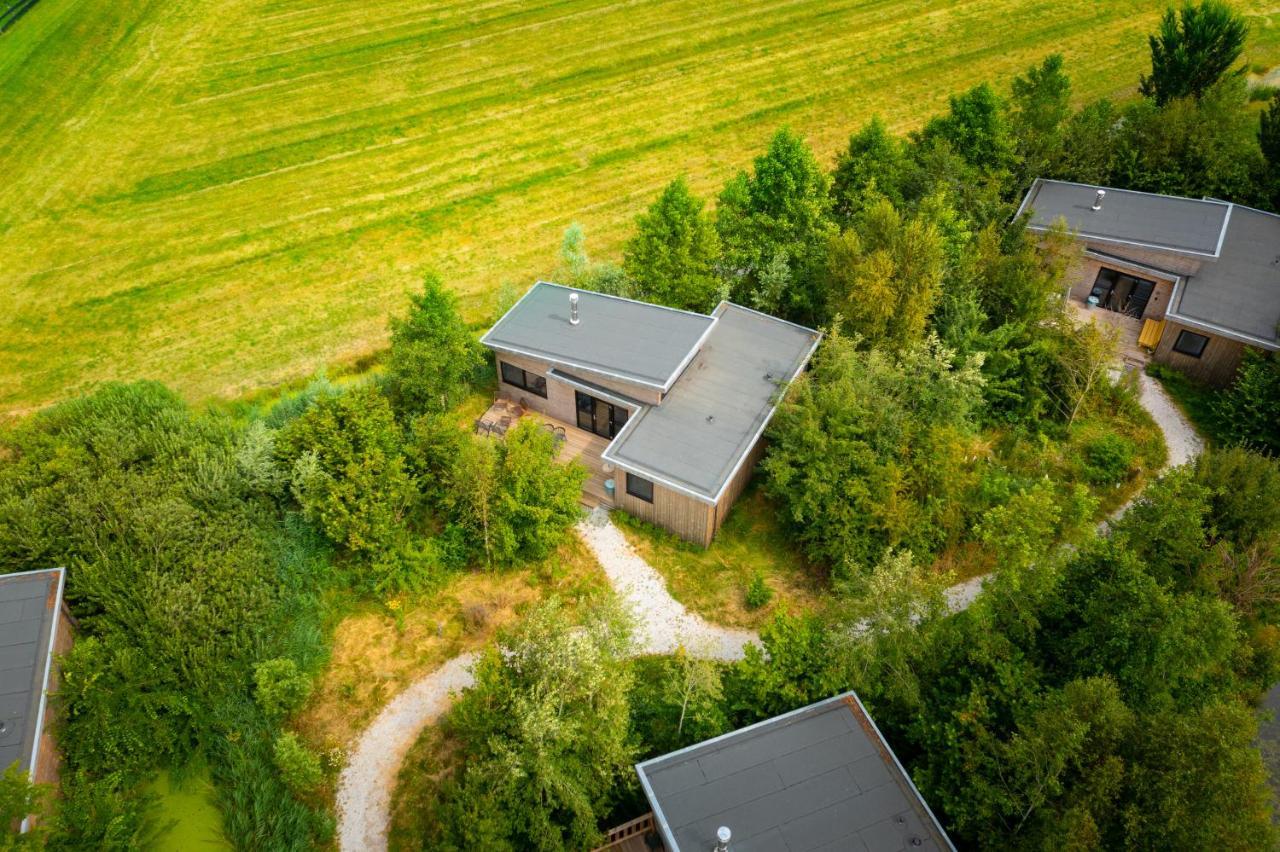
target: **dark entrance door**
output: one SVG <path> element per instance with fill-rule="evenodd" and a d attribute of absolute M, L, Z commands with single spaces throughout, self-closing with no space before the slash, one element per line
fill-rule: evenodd
<path fill-rule="evenodd" d="M 1112 269 L 1102 268 L 1098 275 L 1090 295 L 1096 297 L 1101 307 L 1137 318 L 1141 317 L 1155 287 L 1155 282 L 1122 273 Z"/>
<path fill-rule="evenodd" d="M 606 438 L 613 438 L 627 421 L 628 413 L 626 408 L 609 403 L 582 392 L 575 391 L 576 397 L 577 419 L 579 428 L 589 431 Z"/>

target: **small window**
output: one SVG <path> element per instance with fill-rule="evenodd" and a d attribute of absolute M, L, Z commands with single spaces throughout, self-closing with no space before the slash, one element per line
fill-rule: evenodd
<path fill-rule="evenodd" d="M 627 494 L 649 503 L 653 503 L 653 482 L 627 472 L 626 477 L 626 490 Z"/>
<path fill-rule="evenodd" d="M 547 398 L 547 386 L 545 377 L 522 369 L 506 362 L 500 362 L 501 377 L 503 382 L 528 391 L 543 398 Z"/>
<path fill-rule="evenodd" d="M 1182 330 L 1172 347 L 1173 351 L 1196 358 L 1201 358 L 1210 337 L 1186 330 Z"/>

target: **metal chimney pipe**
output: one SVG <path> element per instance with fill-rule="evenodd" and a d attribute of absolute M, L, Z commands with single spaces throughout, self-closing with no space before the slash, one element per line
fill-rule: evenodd
<path fill-rule="evenodd" d="M 731 830 L 726 826 L 722 826 L 717 829 L 717 843 L 712 852 L 728 852 L 729 848 L 729 842 L 731 838 Z"/>
<path fill-rule="evenodd" d="M 580 322 L 578 310 L 578 305 L 579 297 L 577 293 L 571 293 L 569 297 L 570 305 L 570 324 L 576 326 Z"/>
<path fill-rule="evenodd" d="M 1098 189 L 1096 195 L 1095 200 L 1091 208 L 1094 211 L 1099 211 L 1102 207 L 1103 201 L 1106 195 L 1106 191 L 1102 189 Z"/>

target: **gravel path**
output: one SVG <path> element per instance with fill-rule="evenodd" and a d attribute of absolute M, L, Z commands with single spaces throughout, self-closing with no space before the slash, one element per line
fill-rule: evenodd
<path fill-rule="evenodd" d="M 382 852 L 386 849 L 392 791 L 405 755 L 425 727 L 436 722 L 451 703 L 452 695 L 473 683 L 470 670 L 477 654 L 469 653 L 450 660 L 439 669 L 416 682 L 390 702 L 359 737 L 339 778 L 337 801 L 339 848 L 345 852 Z M 636 639 L 639 653 L 660 654 L 673 652 L 681 645 L 697 656 L 727 661 L 742 659 L 746 645 L 757 641 L 757 635 L 750 631 L 719 627 L 692 613 L 671 596 L 661 575 L 638 555 L 604 511 L 597 509 L 576 527 L 578 534 L 592 550 L 615 590 L 636 617 Z M 1192 460 L 1203 450 L 1203 442 L 1156 381 L 1143 373 L 1139 378 L 1140 401 L 1162 430 L 1168 449 L 1168 466 L 1177 466 Z M 965 609 L 980 595 L 985 577 L 977 577 L 952 586 L 946 593 L 952 610 Z M 1128 508 L 1128 503 L 1111 516 L 1113 520 Z"/>
<path fill-rule="evenodd" d="M 695 656 L 726 661 L 742 659 L 746 644 L 757 641 L 756 633 L 749 631 L 719 627 L 688 611 L 669 594 L 663 577 L 638 555 L 618 528 L 608 520 L 608 514 L 598 509 L 577 526 L 578 535 L 588 544 L 610 580 L 613 587 L 636 617 L 636 639 L 639 653 L 654 654 L 673 653 L 681 644 Z"/>
<path fill-rule="evenodd" d="M 403 759 L 424 728 L 438 720 L 450 704 L 455 693 L 473 684 L 471 667 L 478 655 L 470 653 L 451 659 L 439 669 L 421 678 L 392 700 L 358 738 L 339 779 L 336 798 L 339 848 L 345 852 L 382 852 L 386 850 L 392 794 Z M 636 641 L 639 654 L 673 653 L 680 644 L 696 656 L 728 661 L 742 659 L 746 644 L 758 638 L 750 631 L 720 628 L 689 612 L 670 595 L 660 574 L 639 557 L 605 512 L 597 510 L 577 526 L 577 533 L 589 545 L 617 592 L 636 617 Z"/>
<path fill-rule="evenodd" d="M 1174 467 L 1190 462 L 1202 452 L 1204 447 L 1203 441 L 1157 381 L 1144 373 L 1139 375 L 1140 402 L 1151 415 L 1163 433 L 1168 450 L 1167 467 Z"/>
<path fill-rule="evenodd" d="M 449 660 L 440 668 L 412 684 L 389 703 L 358 738 L 339 779 L 336 797 L 339 849 L 354 852 L 373 850 L 380 852 L 386 849 L 391 807 L 391 797 L 404 757 L 425 727 L 437 721 L 451 703 L 452 694 L 474 683 L 470 669 L 478 654 L 466 653 Z"/>

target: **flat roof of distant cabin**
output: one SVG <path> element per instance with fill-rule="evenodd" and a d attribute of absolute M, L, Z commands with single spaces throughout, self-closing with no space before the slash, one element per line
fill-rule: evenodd
<path fill-rule="evenodd" d="M 1067 227 L 1084 239 L 1202 257 L 1218 257 L 1233 207 L 1229 203 L 1108 188 L 1101 209 L 1093 211 L 1098 186 L 1037 178 L 1021 204 L 1019 214 L 1029 209 L 1032 215 L 1027 227 L 1045 232 L 1063 219 Z"/>
<path fill-rule="evenodd" d="M 1198 272 L 1182 281 L 1170 310 L 1172 319 L 1238 339 L 1271 350 L 1280 349 L 1280 216 L 1233 204 L 1233 211 L 1219 260 L 1203 265 Z"/>
<path fill-rule="evenodd" d="M 691 354 L 715 322 L 709 316 L 540 281 L 480 339 L 483 344 L 498 350 L 537 358 L 666 391 L 673 385 Z M 578 293 L 580 324 L 571 325 L 569 294 Z"/>
<path fill-rule="evenodd" d="M 63 568 L 48 569 L 0 575 L 0 721 L 5 729 L 0 732 L 0 773 L 15 763 L 29 775 L 33 770 L 41 725 L 41 713 L 50 670 L 49 664 L 60 606 Z"/>
<path fill-rule="evenodd" d="M 732 852 L 835 852 L 839 850 L 955 850 L 949 839 L 854 693 L 849 692 L 640 764 L 636 767 L 668 852 L 706 852 L 715 846 L 717 829 L 723 825 L 732 831 Z"/>

